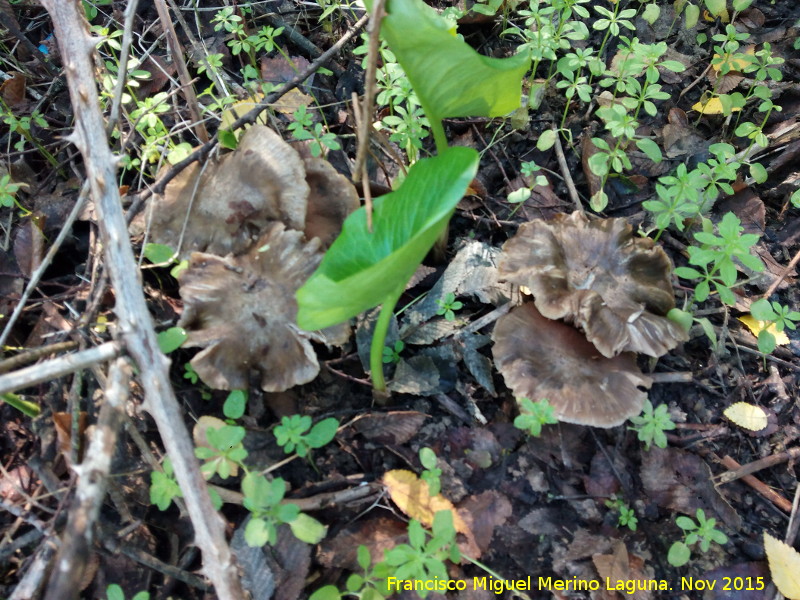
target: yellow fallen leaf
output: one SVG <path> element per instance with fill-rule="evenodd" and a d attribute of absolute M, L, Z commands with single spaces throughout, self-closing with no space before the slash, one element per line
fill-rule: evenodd
<path fill-rule="evenodd" d="M 313 98 L 297 89 L 294 88 L 279 98 L 273 105 L 276 110 L 284 114 L 291 115 L 301 106 L 309 106 L 314 102 Z"/>
<path fill-rule="evenodd" d="M 756 336 L 765 329 L 774 336 L 778 345 L 787 345 L 791 342 L 785 332 L 786 331 L 778 331 L 776 325 L 770 322 L 757 320 L 750 315 L 745 315 L 737 319 L 741 322 Z"/>
<path fill-rule="evenodd" d="M 721 100 L 717 97 L 713 97 L 705 102 L 701 101 L 693 105 L 692 109 L 704 114 L 710 115 L 721 114 L 723 113 L 723 108 Z M 738 107 L 733 107 L 731 112 L 737 112 L 742 109 Z"/>
<path fill-rule="evenodd" d="M 789 600 L 800 600 L 800 554 L 789 545 L 764 532 L 764 545 L 773 582 L 779 591 Z"/>
<path fill-rule="evenodd" d="M 730 16 L 726 7 L 718 15 L 722 23 L 730 23 Z M 713 22 L 717 18 L 709 11 L 704 9 L 703 16 L 704 20 L 708 22 Z"/>
<path fill-rule="evenodd" d="M 737 402 L 729 407 L 724 411 L 724 415 L 738 426 L 753 431 L 760 431 L 766 428 L 768 424 L 768 416 L 765 410 L 755 405 L 743 402 Z"/>
<path fill-rule="evenodd" d="M 232 124 L 239 118 L 243 116 L 255 107 L 259 103 L 263 100 L 264 94 L 258 94 L 255 96 L 246 98 L 231 105 L 224 109 L 221 116 L 221 129 L 229 129 Z M 262 112 L 256 122 L 262 124 L 267 124 L 266 112 Z"/>
<path fill-rule="evenodd" d="M 712 68 L 718 73 L 723 65 L 728 65 L 732 71 L 741 71 L 752 62 L 749 58 L 741 56 L 741 53 L 737 53 L 730 56 L 727 60 L 722 63 L 716 64 L 712 63 Z M 753 56 L 755 51 L 755 45 L 750 45 L 745 49 L 744 54 L 746 55 Z M 714 59 L 720 58 L 720 54 L 715 54 Z"/>
<path fill-rule="evenodd" d="M 396 469 L 385 473 L 383 481 L 394 503 L 408 516 L 429 527 L 433 524 L 434 515 L 441 510 L 451 511 L 453 518 L 453 524 L 456 531 L 468 535 L 472 535 L 466 524 L 457 512 L 451 502 L 441 495 L 431 496 L 427 482 L 420 479 L 412 471 Z"/>

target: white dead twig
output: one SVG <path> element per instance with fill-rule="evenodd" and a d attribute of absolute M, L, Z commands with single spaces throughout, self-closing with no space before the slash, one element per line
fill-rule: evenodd
<path fill-rule="evenodd" d="M 152 320 L 147 308 L 133 251 L 130 245 L 116 180 L 115 167 L 118 161 L 111 153 L 105 134 L 96 87 L 92 59 L 97 40 L 90 35 L 79 12 L 80 3 L 55 0 L 42 0 L 42 4 L 51 15 L 66 72 L 71 100 L 76 120 L 71 140 L 83 154 L 91 190 L 97 210 L 107 268 L 116 294 L 116 311 L 121 336 L 126 348 L 137 364 L 146 399 L 146 408 L 154 418 L 171 461 L 194 527 L 195 541 L 203 553 L 204 571 L 213 584 L 219 597 L 224 600 L 238 600 L 244 597 L 232 554 L 226 542 L 224 522 L 214 509 L 194 455 L 192 443 L 183 421 L 183 416 L 168 377 L 169 362 L 159 350 Z"/>

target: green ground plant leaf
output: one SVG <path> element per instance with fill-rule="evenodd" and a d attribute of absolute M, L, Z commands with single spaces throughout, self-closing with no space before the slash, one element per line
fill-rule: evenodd
<path fill-rule="evenodd" d="M 482 56 L 451 31 L 451 24 L 421 0 L 389 0 L 386 5 L 387 13 L 381 24 L 381 32 L 403 68 L 431 123 L 446 118 L 473 116 L 496 117 L 509 114 L 521 105 L 521 82 L 530 65 L 530 57 L 523 53 L 501 59 Z M 370 10 L 372 2 L 366 2 Z"/>
<path fill-rule="evenodd" d="M 374 225 L 372 233 L 367 229 L 365 208 L 360 208 L 348 217 L 343 226 L 342 232 L 326 254 L 317 270 L 297 293 L 298 310 L 297 321 L 301 328 L 312 331 L 338 324 L 382 303 L 392 295 L 400 292 L 446 225 L 456 205 L 477 172 L 479 157 L 474 149 L 453 146 L 435 157 L 423 159 L 412 166 L 401 188 L 375 200 L 373 214 Z"/>

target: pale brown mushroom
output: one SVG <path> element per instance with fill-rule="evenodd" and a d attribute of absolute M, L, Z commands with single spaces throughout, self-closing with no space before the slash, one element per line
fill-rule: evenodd
<path fill-rule="evenodd" d="M 612 357 L 622 352 L 639 352 L 654 357 L 659 357 L 687 338 L 686 332 L 678 325 L 664 316 L 675 305 L 670 278 L 672 265 L 667 255 L 649 239 L 634 236 L 632 228 L 623 218 L 590 220 L 577 212 L 570 215 L 559 215 L 551 221 L 535 220 L 522 225 L 516 235 L 505 244 L 498 268 L 501 277 L 510 282 L 529 287 L 541 314 L 550 319 L 564 319 L 582 329 L 587 337 L 605 357 Z"/>
<path fill-rule="evenodd" d="M 340 232 L 345 218 L 359 207 L 359 197 L 354 187 L 347 178 L 337 172 L 329 162 L 320 158 L 310 158 L 304 160 L 306 180 L 310 188 L 305 225 L 305 233 L 308 240 L 318 236 L 324 248 L 328 248 L 333 242 Z"/>
<path fill-rule="evenodd" d="M 496 366 L 517 398 L 528 398 L 535 401 L 545 399 L 551 404 L 558 419 L 566 422 L 608 428 L 622 424 L 628 418 L 640 414 L 647 395 L 640 387 L 649 388 L 653 381 L 639 370 L 634 353 L 623 353 L 611 358 L 602 357 L 595 347 L 576 329 L 564 323 L 547 319 L 529 302 L 517 307 L 498 319 L 492 337 L 494 342 L 493 353 Z"/>
<path fill-rule="evenodd" d="M 297 306 L 294 293 L 307 280 L 322 258 L 319 239 L 303 242 L 303 232 L 286 230 L 283 224 L 277 223 L 270 226 L 248 253 L 237 257 L 229 256 L 224 258 L 204 253 L 192 253 L 188 269 L 179 276 L 185 309 L 178 324 L 188 330 L 187 347 L 204 347 L 190 362 L 205 384 L 217 389 L 243 389 L 248 387 L 250 374 L 253 370 L 259 373 L 262 389 L 269 392 L 280 391 L 311 381 L 319 373 L 319 364 L 311 342 L 342 343 L 343 328 L 314 332 L 301 331 L 296 324 Z"/>
<path fill-rule="evenodd" d="M 223 256 L 245 252 L 270 222 L 281 221 L 289 228 L 301 231 L 305 228 L 306 204 L 309 191 L 302 159 L 279 135 L 263 125 L 253 125 L 243 135 L 237 150 L 215 161 L 210 160 L 203 165 L 194 164 L 185 169 L 167 185 L 164 195 L 154 198 L 150 236 L 152 241 L 175 248 L 180 244 L 180 257 L 186 257 L 195 250 Z"/>

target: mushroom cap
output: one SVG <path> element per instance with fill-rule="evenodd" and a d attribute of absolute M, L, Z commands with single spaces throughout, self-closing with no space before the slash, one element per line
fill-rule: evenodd
<path fill-rule="evenodd" d="M 549 400 L 559 421 L 608 428 L 622 424 L 625 420 L 640 413 L 647 395 L 639 386 L 649 388 L 653 381 L 639 370 L 634 353 L 623 353 L 611 358 L 600 356 L 597 350 L 579 331 L 564 323 L 547 319 L 529 302 L 515 308 L 497 320 L 492 336 L 494 342 L 493 353 L 496 366 L 503 376 L 507 385 L 517 397 Z"/>
<path fill-rule="evenodd" d="M 611 357 L 623 352 L 639 352 L 655 357 L 661 356 L 689 337 L 679 325 L 663 316 L 675 305 L 670 276 L 673 268 L 669 257 L 648 238 L 634 237 L 632 228 L 625 219 L 619 218 L 590 221 L 576 211 L 569 215 L 559 215 L 551 221 L 535 220 L 522 225 L 515 236 L 505 243 L 498 269 L 501 277 L 510 282 L 529 287 L 541 314 L 550 319 L 564 319 L 582 329 L 588 338 L 604 356 Z"/>
<path fill-rule="evenodd" d="M 178 324 L 189 331 L 186 346 L 205 348 L 192 359 L 191 364 L 204 382 L 215 389 L 247 389 L 251 369 L 260 372 L 262 390 L 271 392 L 280 391 L 311 381 L 320 372 L 317 357 L 310 340 L 326 341 L 322 334 L 302 331 L 296 325 L 297 306 L 294 294 L 317 267 L 322 257 L 319 240 L 304 243 L 302 231 L 285 231 L 283 223 L 274 223 L 263 235 L 247 254 L 237 257 L 229 256 L 224 258 L 204 253 L 192 253 L 188 268 L 179 277 L 185 310 Z"/>
<path fill-rule="evenodd" d="M 205 165 L 192 164 L 168 184 L 163 195 L 154 199 L 151 233 L 154 242 L 175 247 L 183 234 L 180 256 L 186 258 L 193 250 L 221 255 L 243 253 L 270 222 L 281 221 L 290 228 L 302 231 L 305 225 L 308 190 L 302 158 L 279 135 L 263 125 L 253 125 L 243 135 L 237 150 Z"/>
<path fill-rule="evenodd" d="M 310 188 L 305 225 L 305 233 L 308 240 L 318 236 L 322 243 L 323 248 L 328 248 L 341 231 L 343 223 L 347 216 L 359 207 L 359 197 L 352 183 L 345 177 L 337 172 L 329 162 L 320 158 L 304 159 L 306 181 Z"/>

